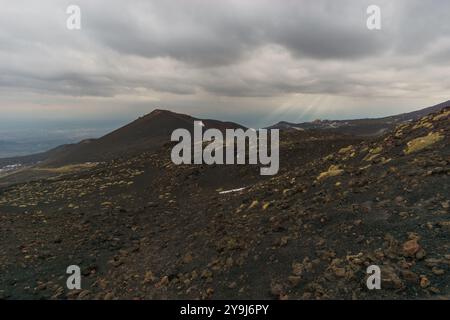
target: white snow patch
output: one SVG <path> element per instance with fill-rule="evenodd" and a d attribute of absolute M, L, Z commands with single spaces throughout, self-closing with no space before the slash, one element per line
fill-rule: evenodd
<path fill-rule="evenodd" d="M 219 192 L 219 194 L 225 194 L 234 192 L 238 192 L 243 190 L 247 188 L 248 187 L 243 187 L 241 188 L 233 189 Z"/>

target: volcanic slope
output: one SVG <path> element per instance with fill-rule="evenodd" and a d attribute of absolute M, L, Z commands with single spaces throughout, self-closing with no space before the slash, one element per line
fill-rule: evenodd
<path fill-rule="evenodd" d="M 87 140 L 71 146 L 66 152 L 57 154 L 57 156 L 48 158 L 43 162 L 42 166 L 60 166 L 77 163 L 106 161 L 111 160 L 124 155 L 130 156 L 145 151 L 155 151 L 170 140 L 170 136 L 175 129 L 183 128 L 193 132 L 194 120 L 202 121 L 205 129 L 211 128 L 215 128 L 223 130 L 228 129 L 244 128 L 240 125 L 235 123 L 204 119 L 199 119 L 183 114 L 176 113 L 165 110 L 156 109 L 150 113 L 98 139 Z"/>
<path fill-rule="evenodd" d="M 306 133 L 297 141 L 294 135 L 281 136 L 281 174 L 268 179 L 252 180 L 246 165 L 234 178 L 212 188 L 210 177 L 220 180 L 225 174 L 211 174 L 217 167 L 201 166 L 175 166 L 169 161 L 170 148 L 164 147 L 157 153 L 118 158 L 86 172 L 53 179 L 16 185 L 0 191 L 0 295 L 4 298 L 104 299 L 123 298 L 160 298 L 325 299 L 330 298 L 361 299 L 383 299 L 450 298 L 450 270 L 449 201 L 450 189 L 450 108 L 400 126 L 388 134 L 373 140 L 358 140 L 321 133 Z M 83 275 L 83 289 L 75 292 L 65 289 L 65 268 L 72 264 L 80 265 Z M 369 291 L 366 286 L 366 267 L 377 264 L 382 270 L 382 290 Z M 219 191 L 244 187 L 241 191 L 225 193 Z"/>

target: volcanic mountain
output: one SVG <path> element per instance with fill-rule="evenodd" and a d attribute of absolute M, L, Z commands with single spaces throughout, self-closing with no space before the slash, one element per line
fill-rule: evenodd
<path fill-rule="evenodd" d="M 146 151 L 153 151 L 159 148 L 164 144 L 170 141 L 171 134 L 175 129 L 182 128 L 192 131 L 193 129 L 194 121 L 202 121 L 204 125 L 205 129 L 214 128 L 221 130 L 229 129 L 244 128 L 243 126 L 232 122 L 224 122 L 216 120 L 202 119 L 198 119 L 185 114 L 181 114 L 165 110 L 156 109 L 150 113 L 98 139 L 92 139 L 84 140 L 76 144 L 66 145 L 58 147 L 47 152 L 26 157 L 20 157 L 0 160 L 0 164 L 10 164 L 18 162 L 28 164 L 34 162 L 40 162 L 39 166 L 51 167 L 55 167 L 73 164 L 91 162 L 99 162 L 113 159 L 121 156 L 125 154 L 129 156 Z"/>
<path fill-rule="evenodd" d="M 195 118 L 188 115 L 157 109 L 150 113 L 98 139 L 87 139 L 75 144 L 62 145 L 46 152 L 25 156 L 0 159 L 0 186 L 4 186 L 43 178 L 48 178 L 68 171 L 81 170 L 95 166 L 99 162 L 108 161 L 122 157 L 128 157 L 145 152 L 154 152 L 166 144 L 171 144 L 171 134 L 175 129 L 182 128 L 192 132 L 194 127 L 194 121 L 202 121 L 205 129 L 214 128 L 222 131 L 229 129 L 245 128 L 238 124 L 231 122 L 225 122 L 216 120 Z"/>

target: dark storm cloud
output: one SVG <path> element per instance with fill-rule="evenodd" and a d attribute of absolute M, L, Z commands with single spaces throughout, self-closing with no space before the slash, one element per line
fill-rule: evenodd
<path fill-rule="evenodd" d="M 369 33 L 365 26 L 365 11 L 370 2 L 364 1 L 304 1 L 256 1 L 249 3 L 234 1 L 218 1 L 192 0 L 181 1 L 141 2 L 134 7 L 108 6 L 98 18 L 89 20 L 88 30 L 93 38 L 122 53 L 140 55 L 146 57 L 169 56 L 175 59 L 201 66 L 210 66 L 235 63 L 256 47 L 268 44 L 277 44 L 285 47 L 298 56 L 306 56 L 318 59 L 328 59 L 339 58 L 348 59 L 372 55 L 384 49 L 390 43 L 383 43 L 383 34 Z M 92 7 L 92 11 L 94 14 L 96 7 Z"/>
<path fill-rule="evenodd" d="M 187 2 L 183 2 L 163 1 L 157 3 L 140 3 L 134 7 L 122 8 L 122 5 L 110 6 L 104 15 L 92 20 L 87 27 L 87 31 L 93 40 L 101 43 L 119 53 L 137 55 L 148 58 L 163 57 L 168 57 L 199 66 L 212 66 L 232 63 L 241 58 L 243 53 L 257 42 L 249 32 L 247 25 L 241 25 L 229 16 L 212 17 L 203 4 L 197 11 L 187 9 L 195 4 Z M 210 10 L 217 10 L 216 5 L 209 4 Z"/>

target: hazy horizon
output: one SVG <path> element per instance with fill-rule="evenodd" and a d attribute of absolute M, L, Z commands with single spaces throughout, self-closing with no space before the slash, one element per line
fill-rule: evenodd
<path fill-rule="evenodd" d="M 121 118 L 103 119 L 67 119 L 63 118 L 51 119 L 21 119 L 18 121 L 10 122 L 0 118 L 0 158 L 28 155 L 48 150 L 60 145 L 70 143 L 76 143 L 82 140 L 92 138 L 99 138 L 158 108 L 176 112 L 177 111 L 162 107 L 151 108 L 146 112 Z M 267 122 L 263 125 L 258 125 L 261 121 L 253 114 L 240 114 L 234 117 L 228 114 L 213 113 L 193 114 L 189 114 L 197 118 L 214 119 L 224 121 L 232 121 L 248 127 L 258 128 L 267 127 L 281 121 L 286 121 L 295 123 L 312 121 L 317 119 L 326 120 L 345 120 L 382 117 L 423 109 L 432 105 L 418 107 L 395 113 L 373 113 L 369 115 L 359 115 L 347 116 L 344 114 L 328 117 L 316 118 L 314 113 L 302 116 L 301 120 L 297 121 L 291 119 L 299 119 L 294 117 L 280 118 L 273 122 Z M 183 110 L 178 110 L 178 112 L 183 112 Z"/>

